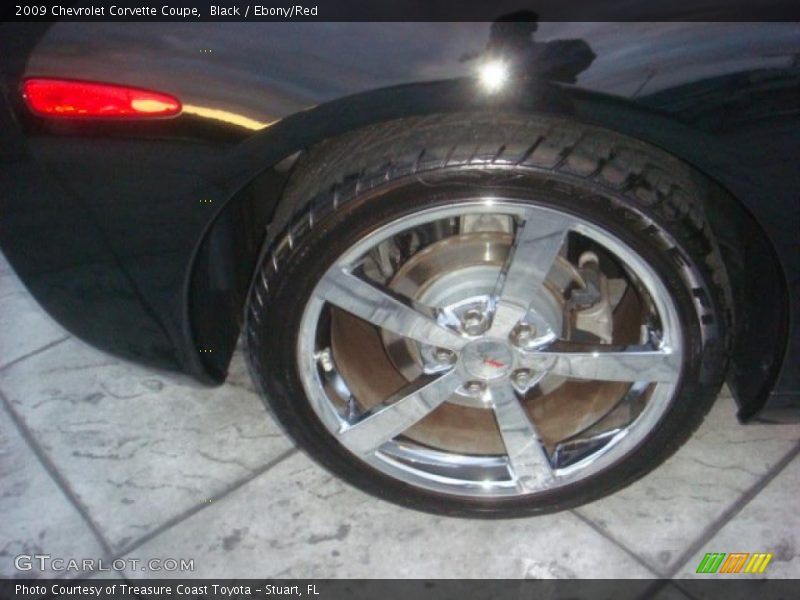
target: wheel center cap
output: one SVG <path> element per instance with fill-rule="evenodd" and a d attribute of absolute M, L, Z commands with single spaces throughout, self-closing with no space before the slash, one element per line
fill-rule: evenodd
<path fill-rule="evenodd" d="M 462 353 L 462 361 L 464 368 L 470 376 L 483 380 L 493 380 L 507 375 L 513 369 L 514 356 L 512 350 L 505 342 L 496 340 L 477 340 L 465 346 Z"/>

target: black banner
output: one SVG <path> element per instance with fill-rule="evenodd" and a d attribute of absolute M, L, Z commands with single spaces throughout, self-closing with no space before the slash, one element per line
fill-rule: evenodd
<path fill-rule="evenodd" d="M 4 5 L 3 21 L 173 21 L 192 22 L 215 21 L 452 21 L 492 21 L 499 15 L 522 11 L 534 11 L 544 21 L 800 21 L 800 3 L 795 0 L 734 1 L 714 0 L 576 0 L 569 2 L 554 0 L 401 0 L 386 1 L 366 0 L 240 0 L 200 2 L 192 0 L 90 0 L 81 2 L 53 0 L 17 0 Z"/>
<path fill-rule="evenodd" d="M 308 600 L 465 600 L 577 600 L 585 598 L 595 600 L 633 598 L 665 600 L 755 598 L 759 600 L 789 600 L 797 597 L 798 582 L 794 580 L 764 580 L 713 576 L 708 578 L 687 580 L 275 580 L 253 579 L 244 580 L 202 579 L 124 580 L 120 579 L 0 580 L 0 595 L 4 600 L 43 599 L 76 600 L 96 599 L 101 600 L 232 600 L 304 598 Z"/>

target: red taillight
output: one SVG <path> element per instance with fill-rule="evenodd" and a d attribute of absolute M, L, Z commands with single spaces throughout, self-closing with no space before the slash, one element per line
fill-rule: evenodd
<path fill-rule="evenodd" d="M 132 118 L 173 116 L 180 113 L 181 105 L 179 99 L 166 94 L 118 85 L 68 80 L 34 78 L 23 81 L 23 95 L 30 108 L 39 115 L 50 117 L 107 118 Z"/>

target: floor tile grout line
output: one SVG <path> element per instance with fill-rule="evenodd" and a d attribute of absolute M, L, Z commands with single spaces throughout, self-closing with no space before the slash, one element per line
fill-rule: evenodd
<path fill-rule="evenodd" d="M 680 587 L 670 578 L 664 575 L 660 570 L 643 559 L 635 552 L 608 532 L 575 509 L 569 511 L 597 533 L 630 556 L 650 573 L 654 575 L 653 582 L 649 585 L 641 592 L 636 595 L 636 600 L 648 600 L 653 597 L 663 588 L 671 584 L 679 588 L 681 592 L 691 600 L 697 600 L 694 596 L 684 589 Z"/>
<path fill-rule="evenodd" d="M 676 580 L 662 575 L 650 585 L 641 593 L 636 598 L 636 600 L 649 600 L 655 596 L 662 589 L 670 585 L 679 590 L 681 594 L 690 600 L 702 600 L 688 591 L 688 590 Z"/>
<path fill-rule="evenodd" d="M 793 448 L 768 470 L 766 474 L 739 496 L 735 502 L 705 528 L 692 544 L 678 557 L 673 567 L 668 570 L 665 575 L 671 579 L 680 572 L 681 568 L 739 513 L 791 463 L 800 453 L 800 441 Z"/>
<path fill-rule="evenodd" d="M 20 434 L 45 470 L 60 490 L 77 511 L 99 543 L 107 557 L 113 554 L 111 545 L 102 534 L 98 525 L 92 519 L 87 508 L 80 500 L 65 478 L 60 472 L 45 450 L 41 446 L 21 416 L 17 414 L 8 398 L 0 391 L 0 401 Z"/>
<path fill-rule="evenodd" d="M 10 361 L 10 362 L 0 365 L 0 373 L 1 373 L 27 359 L 33 356 L 37 355 L 58 345 L 70 339 L 70 335 L 58 339 Z"/>
<path fill-rule="evenodd" d="M 617 539 L 608 532 L 575 509 L 573 509 L 569 512 L 572 514 L 597 533 L 627 554 L 648 571 L 658 578 L 664 577 L 660 571 L 649 564 L 625 544 Z"/>
<path fill-rule="evenodd" d="M 293 447 L 288 449 L 241 479 L 235 482 L 211 498 L 209 502 L 196 505 L 165 521 L 151 531 L 136 540 L 113 555 L 112 561 L 121 558 L 191 517 L 229 495 L 269 471 L 276 466 L 299 452 L 297 448 Z"/>
<path fill-rule="evenodd" d="M 762 477 L 739 497 L 735 503 L 725 511 L 706 528 L 692 547 L 680 555 L 674 566 L 662 572 L 660 569 L 641 558 L 625 544 L 617 539 L 613 534 L 596 524 L 592 520 L 580 513 L 578 508 L 569 511 L 595 531 L 631 556 L 640 564 L 660 577 L 670 581 L 679 572 L 681 567 L 712 537 L 751 500 L 773 480 L 800 452 L 800 442 L 785 455 Z M 706 535 L 716 524 L 720 525 L 712 531 L 710 537 Z M 690 596 L 687 591 L 681 588 L 682 592 Z M 700 547 L 694 550 L 694 546 Z"/>
<path fill-rule="evenodd" d="M 692 600 L 700 600 L 700 598 L 689 591 L 682 582 L 682 580 L 671 579 L 673 585 L 683 594 Z"/>
<path fill-rule="evenodd" d="M 658 579 L 656 579 L 642 591 L 635 596 L 635 600 L 649 600 L 654 597 L 655 597 L 658 592 L 670 585 L 680 590 L 680 592 L 690 600 L 698 600 L 694 595 L 689 594 L 682 588 L 677 585 L 674 581 L 659 575 Z"/>

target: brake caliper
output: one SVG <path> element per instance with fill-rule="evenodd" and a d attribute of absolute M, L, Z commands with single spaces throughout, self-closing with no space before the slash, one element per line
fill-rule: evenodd
<path fill-rule="evenodd" d="M 599 267 L 599 257 L 593 252 L 587 251 L 582 253 L 578 261 L 579 272 L 585 283 L 585 287 L 574 289 L 566 305 L 573 317 L 573 329 L 590 333 L 596 336 L 606 343 L 611 343 L 613 335 L 613 309 L 610 297 L 608 280 Z"/>

